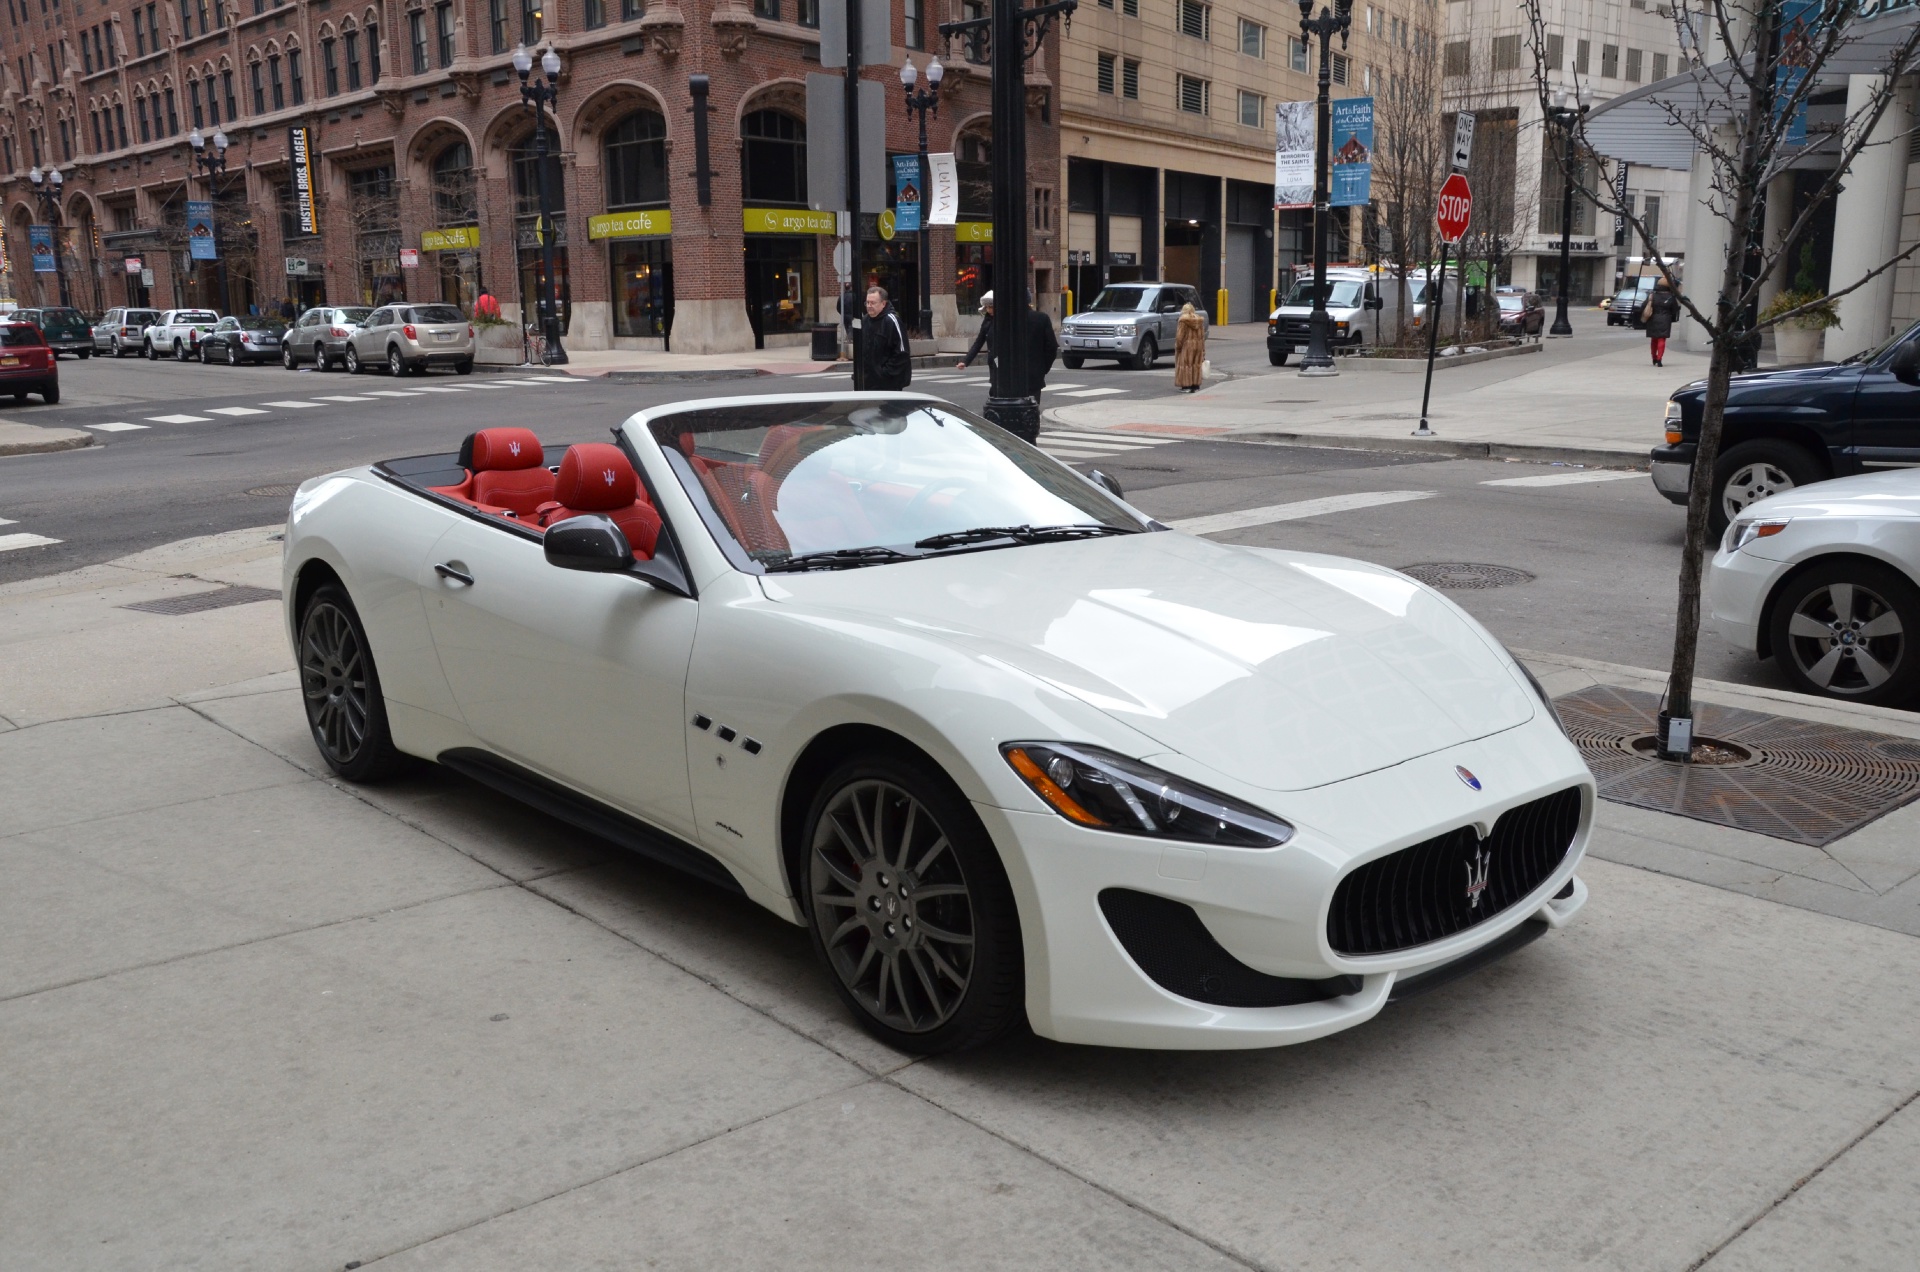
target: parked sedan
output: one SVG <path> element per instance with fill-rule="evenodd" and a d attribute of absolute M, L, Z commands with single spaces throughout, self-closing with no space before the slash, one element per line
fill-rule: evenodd
<path fill-rule="evenodd" d="M 99 323 L 92 328 L 93 346 L 96 352 L 109 353 L 116 358 L 141 353 L 144 331 L 159 319 L 160 311 L 154 309 L 117 307 L 108 310 Z"/>
<path fill-rule="evenodd" d="M 1734 646 L 1775 659 L 1791 685 L 1802 692 L 1904 707 L 1920 701 L 1920 470 L 1900 469 L 1812 483 L 1746 505 L 1729 526 L 1706 578 L 1708 615 L 1714 628 Z"/>
<path fill-rule="evenodd" d="M 203 363 L 223 362 L 230 366 L 255 362 L 280 360 L 282 337 L 288 325 L 279 319 L 253 316 L 230 316 L 222 319 L 200 342 L 199 356 Z"/>
<path fill-rule="evenodd" d="M 318 371 L 328 371 L 343 357 L 349 340 L 374 310 L 369 307 L 354 306 L 336 307 L 322 306 L 305 311 L 282 337 L 281 362 L 286 369 L 295 370 L 301 362 L 312 362 Z"/>
<path fill-rule="evenodd" d="M 69 353 L 83 359 L 89 357 L 93 350 L 92 327 L 78 310 L 70 307 L 21 308 L 12 314 L 13 321 L 31 322 L 39 328 L 56 357 L 60 352 Z"/>
<path fill-rule="evenodd" d="M 424 374 L 431 366 L 447 366 L 464 375 L 472 371 L 475 353 L 475 331 L 458 307 L 448 304 L 419 304 L 395 303 L 376 309 L 349 338 L 343 356 L 349 374 L 357 374 L 368 367 L 384 365 L 391 375 Z"/>
<path fill-rule="evenodd" d="M 1496 957 L 1571 919 L 1588 895 L 1575 873 L 1590 833 L 1595 784 L 1538 685 L 1472 617 L 1418 581 L 1363 561 L 1217 542 L 1160 527 L 1107 488 L 975 416 L 917 393 L 742 397 L 660 406 L 629 417 L 608 442 L 549 449 L 527 428 L 482 428 L 448 451 L 345 470 L 301 484 L 290 508 L 282 583 L 313 743 L 344 779 L 373 780 L 413 757 L 437 762 L 807 926 L 824 975 L 862 1026 L 903 1051 L 939 1052 L 983 1044 L 1023 1019 L 1049 1039 L 1136 1047 L 1249 1048 L 1308 1041 L 1366 1021 L 1400 998 Z"/>
<path fill-rule="evenodd" d="M 1496 298 L 1499 311 L 1499 329 L 1502 334 L 1511 335 L 1540 336 L 1545 324 L 1545 311 L 1540 297 L 1532 292 L 1520 293 L 1501 292 Z"/>
<path fill-rule="evenodd" d="M 46 342 L 39 328 L 32 323 L 8 320 L 0 323 L 0 393 L 11 394 L 16 403 L 24 403 L 29 393 L 39 393 L 48 405 L 57 404 L 60 396 L 58 370 L 53 350 Z"/>

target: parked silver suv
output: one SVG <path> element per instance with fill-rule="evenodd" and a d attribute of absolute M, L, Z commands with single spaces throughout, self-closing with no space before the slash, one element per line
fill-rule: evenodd
<path fill-rule="evenodd" d="M 98 352 L 110 353 L 117 358 L 142 352 L 142 340 L 145 330 L 159 319 L 160 311 L 156 309 L 116 307 L 108 310 L 100 322 L 92 328 L 94 349 Z"/>
<path fill-rule="evenodd" d="M 450 366 L 460 375 L 472 372 L 475 350 L 475 332 L 457 306 L 440 303 L 394 303 L 375 310 L 349 338 L 344 356 L 348 373 L 357 374 L 368 367 L 383 364 L 392 375 L 423 374 L 432 366 Z"/>
<path fill-rule="evenodd" d="M 372 312 L 372 308 L 359 306 L 341 307 L 322 306 L 306 310 L 282 337 L 281 362 L 286 369 L 294 371 L 302 361 L 313 361 L 318 371 L 327 371 L 344 352 L 351 337 Z"/>
<path fill-rule="evenodd" d="M 1160 354 L 1174 349 L 1178 321 L 1183 305 L 1191 302 L 1204 320 L 1206 315 L 1197 290 L 1188 285 L 1147 282 L 1108 285 L 1085 308 L 1064 320 L 1061 332 L 1061 361 L 1067 369 L 1079 369 L 1087 358 L 1116 360 L 1140 370 L 1152 368 Z"/>

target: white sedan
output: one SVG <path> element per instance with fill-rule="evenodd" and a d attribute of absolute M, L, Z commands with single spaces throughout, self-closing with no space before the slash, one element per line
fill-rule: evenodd
<path fill-rule="evenodd" d="M 1799 691 L 1883 705 L 1912 705 L 1920 692 L 1920 516 L 1920 471 L 1894 470 L 1812 483 L 1748 504 L 1730 525 L 1706 575 L 1706 606 L 1713 627 L 1734 646 L 1776 659 L 1788 679 Z"/>
<path fill-rule="evenodd" d="M 983 1044 L 1023 1018 L 1050 1039 L 1124 1046 L 1239 1049 L 1305 1041 L 1366 1021 L 1396 998 L 1474 968 L 1567 921 L 1588 895 L 1575 873 L 1590 831 L 1595 785 L 1537 684 L 1472 618 L 1418 582 L 1360 561 L 1220 544 L 1162 528 L 1104 488 L 973 415 L 919 394 L 720 399 L 653 409 L 557 457 L 526 429 L 486 428 L 451 453 L 395 460 L 304 482 L 292 504 L 284 558 L 287 613 L 315 743 L 343 777 L 373 781 L 417 758 L 433 760 L 805 924 L 840 996 L 870 1032 L 905 1051 L 934 1052 Z"/>

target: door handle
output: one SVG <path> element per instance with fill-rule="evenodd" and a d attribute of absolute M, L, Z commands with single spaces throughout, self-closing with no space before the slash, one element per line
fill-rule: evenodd
<path fill-rule="evenodd" d="M 435 572 L 442 578 L 454 581 L 467 586 L 471 586 L 475 583 L 473 576 L 452 564 L 440 563 L 434 566 Z"/>

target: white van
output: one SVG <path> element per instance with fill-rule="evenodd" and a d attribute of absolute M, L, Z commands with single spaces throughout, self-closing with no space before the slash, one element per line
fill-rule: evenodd
<path fill-rule="evenodd" d="M 1380 340 L 1390 342 L 1398 335 L 1401 291 L 1397 274 L 1357 267 L 1330 267 L 1327 272 L 1327 309 L 1333 325 L 1332 342 L 1335 348 L 1362 346 Z M 1304 350 L 1308 342 L 1308 324 L 1314 297 L 1312 271 L 1303 269 L 1270 317 L 1267 342 L 1271 366 L 1285 366 L 1295 349 Z M 1405 282 L 1409 329 L 1422 329 L 1427 311 L 1428 275 L 1417 270 L 1409 273 Z M 1443 287 L 1443 304 L 1449 311 L 1458 298 L 1458 277 L 1449 271 Z"/>

